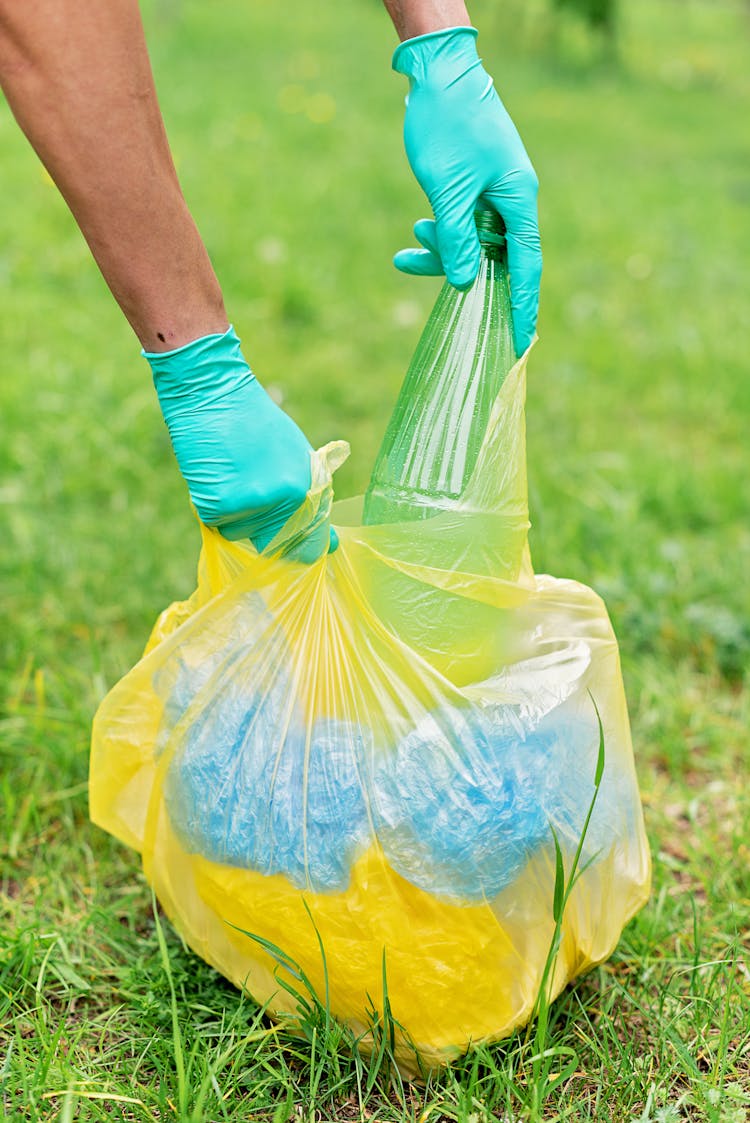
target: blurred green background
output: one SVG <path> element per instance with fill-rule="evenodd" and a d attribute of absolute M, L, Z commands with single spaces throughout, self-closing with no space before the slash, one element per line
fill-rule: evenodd
<path fill-rule="evenodd" d="M 618 61 L 573 17 L 553 22 L 542 5 L 476 3 L 481 50 L 538 170 L 545 267 L 537 348 L 531 361 L 528 421 L 534 556 L 537 568 L 591 582 L 607 596 L 626 654 L 655 653 L 738 677 L 748 659 L 747 417 L 747 249 L 750 244 L 748 12 L 740 3 L 630 3 L 620 11 Z M 388 71 L 394 33 L 378 2 L 363 0 L 329 12 L 292 2 L 283 16 L 272 6 L 163 2 L 144 5 L 160 97 L 184 188 L 223 284 L 228 308 L 254 369 L 317 443 L 343 435 L 354 452 L 336 481 L 339 496 L 362 489 L 405 367 L 437 290 L 437 281 L 403 278 L 390 265 L 391 253 L 411 240 L 411 222 L 429 210 L 405 162 L 400 137 L 404 83 Z M 100 646 L 107 680 L 133 660 L 153 612 L 192 584 L 197 535 L 138 346 L 102 283 L 73 222 L 4 106 L 0 131 L 4 191 L 0 219 L 3 522 L 4 638 L 12 663 L 38 647 L 80 669 Z"/>
<path fill-rule="evenodd" d="M 750 220 L 750 8 L 729 0 L 630 0 L 619 7 L 615 38 L 598 34 L 566 3 L 477 0 L 471 7 L 483 59 L 522 135 L 539 175 L 544 268 L 538 342 L 530 362 L 528 417 L 532 552 L 536 569 L 590 583 L 605 597 L 619 638 L 656 868 L 656 904 L 641 922 L 651 944 L 682 940 L 691 923 L 685 894 L 694 891 L 717 932 L 736 931 L 734 908 L 748 907 L 748 689 L 750 654 L 749 278 Z M 0 419 L 0 781 L 3 786 L 0 868 L 11 923 L 62 924 L 59 893 L 85 870 L 89 886 L 134 869 L 136 861 L 87 825 L 86 783 L 89 724 L 97 702 L 137 657 L 156 613 L 192 590 L 199 540 L 139 346 L 110 297 L 72 220 L 4 104 L 0 102 Z M 429 212 L 401 149 L 404 82 L 388 68 L 396 35 L 377 0 L 327 5 L 149 0 L 144 13 L 159 93 L 182 184 L 224 288 L 227 307 L 255 372 L 317 444 L 344 436 L 353 455 L 335 480 L 339 497 L 361 491 L 438 282 L 401 276 L 391 266 L 391 254 L 411 241 L 411 224 Z"/>

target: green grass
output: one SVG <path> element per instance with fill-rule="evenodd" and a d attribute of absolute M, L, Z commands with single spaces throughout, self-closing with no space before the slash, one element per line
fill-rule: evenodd
<path fill-rule="evenodd" d="M 750 168 L 747 124 L 749 14 L 743 4 L 633 0 L 624 6 L 617 64 L 571 20 L 554 30 L 536 5 L 477 3 L 482 51 L 540 172 L 545 269 L 539 344 L 531 361 L 528 415 L 533 554 L 537 570 L 581 579 L 605 595 L 620 641 L 655 871 L 654 898 L 626 930 L 615 957 L 566 992 L 549 1010 L 548 1047 L 576 1061 L 542 1106 L 543 1118 L 648 1123 L 738 1123 L 750 1116 L 750 797 L 748 793 L 750 550 L 747 247 L 750 243 Z M 107 688 L 134 662 L 157 611 L 192 588 L 198 539 L 143 361 L 64 207 L 2 104 L 0 122 L 3 204 L 0 210 L 0 533 L 0 1098 L 8 1119 L 391 1120 L 483 1122 L 528 1116 L 534 1044 L 526 1034 L 476 1054 L 422 1087 L 403 1086 L 385 1065 L 371 1071 L 348 1049 L 344 1032 L 310 1016 L 302 1041 L 277 1026 L 157 924 L 136 857 L 88 823 L 86 783 L 90 717 Z M 336 483 L 340 496 L 361 490 L 436 284 L 398 276 L 388 260 L 426 208 L 404 162 L 400 139 L 403 87 L 387 68 L 394 34 L 375 0 L 338 5 L 199 3 L 162 0 L 145 8 L 157 80 L 183 184 L 224 285 L 228 306 L 255 368 L 317 443 L 344 435 L 354 451 Z"/>

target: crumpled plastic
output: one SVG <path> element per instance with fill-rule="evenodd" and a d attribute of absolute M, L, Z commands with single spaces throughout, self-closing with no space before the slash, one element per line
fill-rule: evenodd
<path fill-rule="evenodd" d="M 601 599 L 581 583 L 534 574 L 529 556 L 524 413 L 525 356 L 503 382 L 470 482 L 459 504 L 417 524 L 361 525 L 362 499 L 333 503 L 332 477 L 349 448 L 337 441 L 313 454 L 313 482 L 306 501 L 262 555 L 203 526 L 197 590 L 160 615 L 142 659 L 106 697 L 95 718 L 91 758 L 91 819 L 140 853 L 147 877 L 172 923 L 197 953 L 278 1016 L 295 1013 L 296 1001 L 282 984 L 304 977 L 367 1045 L 373 1011 L 392 1011 L 396 1058 L 405 1074 L 456 1058 L 467 1046 L 507 1035 L 531 1017 L 554 931 L 555 839 L 569 872 L 594 795 L 602 724 L 605 765 L 565 914 L 550 994 L 611 953 L 626 922 L 649 897 L 650 869 L 615 637 Z M 310 566 L 294 560 L 294 550 L 329 514 L 340 537 L 339 549 Z M 283 975 L 290 961 L 302 971 Z"/>

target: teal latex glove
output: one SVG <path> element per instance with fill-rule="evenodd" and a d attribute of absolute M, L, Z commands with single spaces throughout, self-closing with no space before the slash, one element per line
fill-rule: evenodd
<path fill-rule="evenodd" d="M 404 127 L 406 153 L 413 172 L 432 206 L 436 223 L 420 222 L 414 230 L 425 249 L 407 249 L 397 254 L 393 263 L 404 272 L 423 275 L 445 275 L 459 289 L 469 288 L 476 277 L 481 255 L 473 214 L 480 197 L 503 217 L 506 231 L 516 352 L 524 353 L 535 333 L 542 262 L 536 203 L 538 182 L 522 141 L 476 51 L 476 28 L 458 26 L 406 40 L 394 51 L 393 68 L 408 76 L 410 85 Z"/>
<path fill-rule="evenodd" d="M 226 333 L 206 336 L 175 350 L 162 353 L 142 353 L 151 365 L 156 390 L 180 470 L 188 485 L 190 496 L 201 520 L 233 541 L 248 537 L 259 551 L 265 548 L 304 500 L 311 483 L 311 445 L 293 420 L 273 402 L 251 371 L 242 354 L 239 339 L 231 326 Z M 312 562 L 329 548 L 336 549 L 336 533 L 325 524 L 315 530 L 294 555 L 299 561 Z"/>

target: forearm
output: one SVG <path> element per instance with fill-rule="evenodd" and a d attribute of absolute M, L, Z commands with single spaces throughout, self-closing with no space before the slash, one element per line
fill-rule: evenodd
<path fill-rule="evenodd" d="M 0 0 L 0 82 L 15 116 L 68 203 L 111 290 L 145 349 L 154 351 L 175 347 L 204 334 L 226 330 L 227 324 L 220 288 L 179 186 L 157 100 L 136 0 L 16 0 Z"/>
<path fill-rule="evenodd" d="M 400 39 L 403 40 L 448 27 L 470 25 L 471 21 L 463 0 L 384 0 L 385 6 L 393 22 Z"/>

